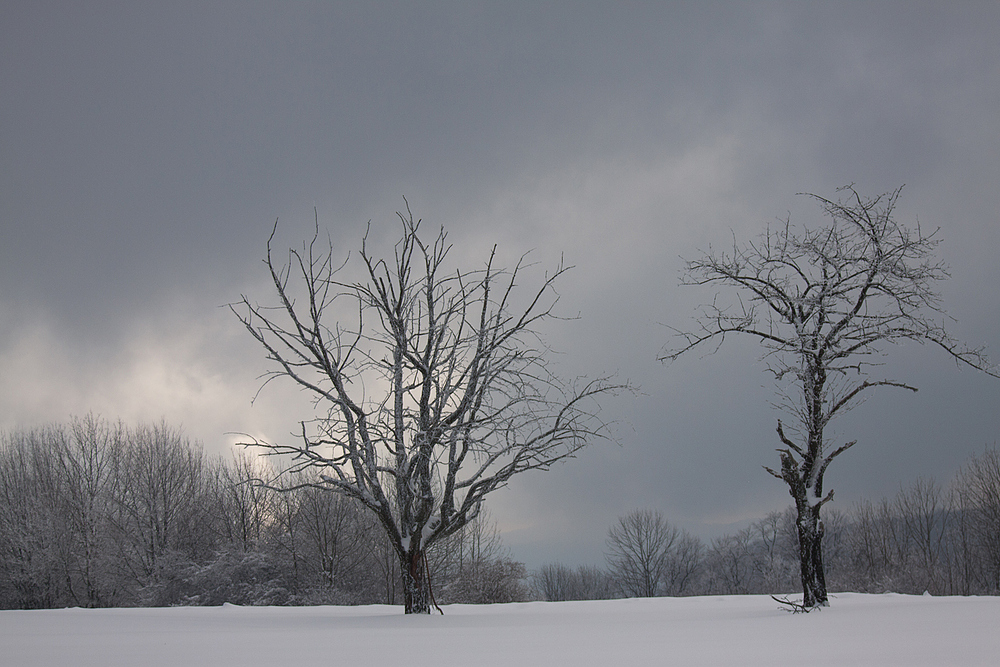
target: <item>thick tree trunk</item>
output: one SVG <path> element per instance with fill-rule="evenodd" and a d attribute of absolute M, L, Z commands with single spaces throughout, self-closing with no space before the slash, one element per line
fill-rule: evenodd
<path fill-rule="evenodd" d="M 819 508 L 811 505 L 806 498 L 804 503 L 796 499 L 797 517 L 797 528 L 799 545 L 800 574 L 803 593 L 803 606 L 809 608 L 817 606 L 828 606 L 828 599 L 822 555 L 823 524 L 819 517 Z"/>
<path fill-rule="evenodd" d="M 430 613 L 430 599 L 429 582 L 425 574 L 424 553 L 416 549 L 403 555 L 401 559 L 401 570 L 403 581 L 405 614 Z"/>
<path fill-rule="evenodd" d="M 803 592 L 803 606 L 809 608 L 820 606 L 828 606 L 828 599 L 822 554 L 823 527 L 820 518 L 821 507 L 831 496 L 824 498 L 815 497 L 817 492 L 822 492 L 821 473 L 814 484 L 806 483 L 809 478 L 808 472 L 804 474 L 790 450 L 780 450 L 782 465 L 781 474 L 769 469 L 770 473 L 786 482 L 795 504 L 797 533 L 799 544 L 800 575 Z M 787 443 L 782 432 L 779 424 L 779 433 Z"/>

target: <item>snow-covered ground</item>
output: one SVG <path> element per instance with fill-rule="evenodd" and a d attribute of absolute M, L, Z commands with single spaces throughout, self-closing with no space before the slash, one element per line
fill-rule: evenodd
<path fill-rule="evenodd" d="M 15 666 L 175 666 L 390 665 L 467 666 L 511 665 L 739 665 L 743 666 L 808 665 L 904 665 L 908 667 L 951 665 L 1000 665 L 1000 598 L 838 594 L 829 608 L 808 614 L 789 614 L 767 596 L 636 599 L 630 600 L 444 607 L 445 616 L 404 616 L 398 607 L 198 608 L 14 611 L 0 611 L 0 664 Z"/>

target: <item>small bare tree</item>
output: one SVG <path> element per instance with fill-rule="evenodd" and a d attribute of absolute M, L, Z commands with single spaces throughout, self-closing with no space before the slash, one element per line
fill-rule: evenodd
<path fill-rule="evenodd" d="M 645 509 L 633 511 L 622 517 L 609 530 L 607 541 L 608 551 L 606 555 L 610 570 L 625 595 L 632 597 L 652 597 L 658 594 L 669 570 L 669 558 L 681 535 L 679 530 L 668 523 L 659 511 Z"/>
<path fill-rule="evenodd" d="M 735 595 L 746 595 L 754 589 L 755 579 L 754 556 L 753 552 L 754 542 L 752 527 L 747 527 L 733 534 L 729 534 L 713 539 L 707 555 L 708 582 L 709 590 L 716 594 Z"/>
<path fill-rule="evenodd" d="M 731 252 L 709 252 L 688 264 L 681 284 L 725 286 L 738 297 L 730 307 L 715 301 L 703 309 L 694 331 L 679 331 L 680 344 L 664 353 L 660 360 L 673 360 L 706 342 L 722 343 L 728 334 L 748 335 L 760 341 L 769 370 L 779 384 L 780 406 L 796 418 L 788 433 L 778 421 L 780 469 L 767 471 L 787 484 L 796 507 L 801 575 L 805 607 L 828 604 L 821 545 L 824 532 L 819 511 L 834 495 L 824 491 L 824 475 L 832 460 L 854 445 L 854 441 L 836 446 L 823 436 L 829 421 L 857 403 L 869 390 L 883 385 L 916 390 L 914 386 L 870 375 L 880 365 L 873 360 L 887 345 L 909 340 L 936 344 L 960 363 L 996 376 L 982 349 L 969 349 L 954 339 L 943 326 L 944 312 L 934 284 L 948 277 L 947 268 L 933 257 L 937 239 L 899 223 L 893 215 L 901 189 L 868 199 L 849 186 L 840 190 L 845 197 L 835 202 L 812 194 L 830 220 L 816 229 L 795 229 L 789 220 L 744 246 L 735 242 Z"/>
<path fill-rule="evenodd" d="M 517 305 L 524 258 L 509 272 L 494 267 L 496 248 L 479 270 L 456 270 L 446 267 L 450 247 L 443 229 L 428 244 L 408 208 L 406 215 L 398 214 L 403 230 L 392 257 L 383 260 L 370 255 L 366 236 L 359 251 L 363 276 L 358 282 L 342 281 L 331 243 L 320 243 L 319 229 L 301 251 L 291 250 L 285 266 L 275 261 L 269 238 L 265 262 L 278 297 L 276 307 L 258 305 L 245 296 L 231 308 L 275 365 L 269 376 L 288 378 L 312 394 L 321 413 L 318 418 L 301 422 L 297 443 L 249 442 L 272 454 L 292 456 L 292 472 L 318 468 L 322 487 L 358 500 L 376 515 L 400 561 L 406 613 L 430 613 L 426 549 L 477 518 L 486 495 L 504 486 L 515 473 L 544 468 L 573 455 L 593 439 L 607 436 L 606 426 L 596 418 L 597 400 L 616 388 L 606 379 L 568 383 L 551 373 L 536 331 L 539 324 L 553 317 L 555 281 L 568 269 L 560 265 Z"/>
<path fill-rule="evenodd" d="M 685 530 L 681 530 L 679 538 L 672 549 L 667 558 L 664 582 L 664 591 L 666 595 L 679 596 L 690 593 L 702 568 L 705 548 L 700 539 Z"/>

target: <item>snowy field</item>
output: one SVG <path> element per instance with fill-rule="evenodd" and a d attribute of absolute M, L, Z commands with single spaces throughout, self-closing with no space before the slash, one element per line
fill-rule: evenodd
<path fill-rule="evenodd" d="M 0 664 L 15 666 L 150 666 L 239 665 L 245 667 L 295 665 L 423 665 L 432 666 L 547 665 L 739 665 L 743 666 L 820 665 L 1000 665 L 1000 598 L 838 594 L 829 608 L 808 614 L 788 614 L 767 596 L 710 597 L 444 607 L 445 616 L 403 616 L 400 608 L 384 606 L 279 608 L 201 607 L 147 609 L 0 611 Z"/>

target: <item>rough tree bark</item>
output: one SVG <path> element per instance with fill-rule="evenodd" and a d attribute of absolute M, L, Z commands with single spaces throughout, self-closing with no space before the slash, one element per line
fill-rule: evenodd
<path fill-rule="evenodd" d="M 546 468 L 573 455 L 591 440 L 607 436 L 606 425 L 597 419 L 598 399 L 618 388 L 606 379 L 566 382 L 550 372 L 535 329 L 551 315 L 557 300 L 553 284 L 567 269 L 561 265 L 541 279 L 539 288 L 523 295 L 514 286 L 523 279 L 523 259 L 510 272 L 495 267 L 496 247 L 480 270 L 457 270 L 446 267 L 450 247 L 443 229 L 427 243 L 407 207 L 407 215 L 398 214 L 403 233 L 392 254 L 381 260 L 370 253 L 367 233 L 361 245 L 358 281 L 340 279 L 348 263 L 335 263 L 332 242 L 320 243 L 318 221 L 314 237 L 299 250 L 292 250 L 284 267 L 275 262 L 269 238 L 265 263 L 273 281 L 278 305 L 262 306 L 245 297 L 230 307 L 274 364 L 267 380 L 283 376 L 312 394 L 321 414 L 300 424 L 298 441 L 287 444 L 250 439 L 247 443 L 271 454 L 291 456 L 291 471 L 319 468 L 321 487 L 356 499 L 376 515 L 399 560 L 407 613 L 429 613 L 430 601 L 424 552 L 432 544 L 453 534 L 478 516 L 485 497 L 520 472 Z"/>
<path fill-rule="evenodd" d="M 681 343 L 663 353 L 662 362 L 676 359 L 693 348 L 713 340 L 721 344 L 727 334 L 749 335 L 761 342 L 770 371 L 778 383 L 782 407 L 795 417 L 788 436 L 780 420 L 778 426 L 780 470 L 765 469 L 787 485 L 796 509 L 804 606 L 809 607 L 828 604 L 822 557 L 823 526 L 820 517 L 822 507 L 833 498 L 833 491 L 824 492 L 824 475 L 832 460 L 854 445 L 854 441 L 836 447 L 825 438 L 825 428 L 834 417 L 850 409 L 867 390 L 885 385 L 917 391 L 915 387 L 886 379 L 871 379 L 871 374 L 880 364 L 870 358 L 882 354 L 885 345 L 909 340 L 936 344 L 961 364 L 998 376 L 981 349 L 969 349 L 950 336 L 938 319 L 945 314 L 933 285 L 949 276 L 945 267 L 933 257 L 937 239 L 899 223 L 893 215 L 901 189 L 868 199 L 849 185 L 838 202 L 809 194 L 822 208 L 829 221 L 816 229 L 793 227 L 789 219 L 749 244 L 735 244 L 730 252 L 710 252 L 688 264 L 681 284 L 725 286 L 738 297 L 730 307 L 715 302 L 703 308 L 694 331 L 678 331 Z"/>

